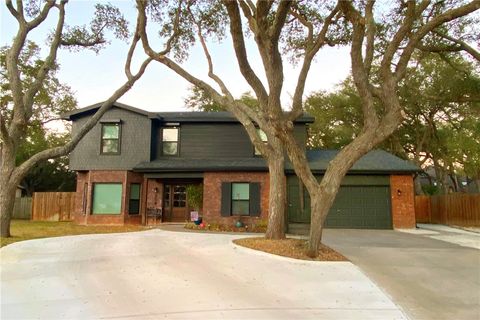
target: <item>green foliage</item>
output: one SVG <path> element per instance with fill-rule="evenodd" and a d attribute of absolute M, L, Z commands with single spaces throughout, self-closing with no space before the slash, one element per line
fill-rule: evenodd
<path fill-rule="evenodd" d="M 480 78 L 477 66 L 457 55 L 442 56 L 431 54 L 417 56 L 404 81 L 399 85 L 399 97 L 405 112 L 405 120 L 398 130 L 380 147 L 406 159 L 412 159 L 420 164 L 434 160 L 447 172 L 454 172 L 472 177 L 480 177 Z M 361 103 L 351 80 L 347 78 L 333 93 L 317 92 L 307 98 L 305 107 L 308 112 L 315 116 L 316 121 L 310 128 L 309 147 L 332 148 L 340 148 L 352 141 L 362 128 L 362 118 Z"/>
<path fill-rule="evenodd" d="M 188 204 L 194 208 L 195 210 L 199 210 L 202 208 L 203 204 L 203 186 L 200 184 L 190 184 L 192 185 L 187 185 L 186 190 L 188 200 Z"/>
<path fill-rule="evenodd" d="M 429 185 L 422 185 L 422 188 L 423 192 L 427 195 L 435 195 L 439 193 L 439 189 L 438 186 L 427 184 Z"/>
<path fill-rule="evenodd" d="M 358 96 L 350 78 L 337 87 L 337 91 L 330 93 L 322 91 L 311 94 L 305 101 L 305 110 L 315 117 L 315 122 L 309 128 L 309 147 L 315 148 L 336 149 L 343 147 L 353 140 L 361 129 L 362 123 L 362 117 L 361 102 Z"/>
<path fill-rule="evenodd" d="M 41 126 L 46 122 L 58 117 L 62 114 L 76 108 L 77 102 L 70 87 L 60 82 L 56 76 L 59 66 L 55 66 L 48 74 L 37 95 L 35 95 L 30 126 Z M 33 42 L 29 41 L 21 53 L 19 59 L 18 67 L 22 75 L 22 84 L 24 91 L 31 87 L 43 62 L 40 57 L 40 48 Z M 12 111 L 12 95 L 10 86 L 6 74 L 3 70 L 6 70 L 6 52 L 9 47 L 2 47 L 0 50 L 0 67 L 2 71 L 0 74 L 0 103 L 2 107 L 1 112 L 8 126 L 11 119 Z"/>
<path fill-rule="evenodd" d="M 47 128 L 47 124 L 56 119 L 62 114 L 76 108 L 77 102 L 70 87 L 60 82 L 56 75 L 59 66 L 55 66 L 47 76 L 34 100 L 31 118 L 25 134 L 18 142 L 18 148 L 16 154 L 16 166 L 21 164 L 37 153 L 46 149 L 63 145 L 70 139 L 70 134 L 66 132 L 57 132 Z M 35 191 L 75 191 L 75 174 L 68 170 L 68 161 L 67 156 L 38 163 L 22 181 L 29 195 Z M 36 75 L 43 62 L 40 57 L 40 49 L 34 42 L 29 42 L 21 53 L 18 66 L 22 74 L 22 84 L 25 90 L 29 88 L 36 79 Z M 0 76 L 0 97 L 1 105 L 5 107 L 0 111 L 7 124 L 11 122 L 12 110 L 12 97 L 9 83 L 3 71 Z M 2 70 L 6 68 L 5 60 L 7 47 L 2 47 L 0 51 L 0 66 Z M 62 129 L 63 124 L 57 123 L 54 127 Z"/>
<path fill-rule="evenodd" d="M 106 37 L 106 32 L 111 31 L 116 38 L 124 41 L 128 40 L 130 34 L 128 28 L 128 22 L 118 8 L 109 3 L 105 4 L 95 4 L 95 11 L 92 20 L 89 25 L 75 26 L 72 27 L 66 26 L 62 36 L 62 45 L 73 51 L 78 51 L 82 49 L 88 49 L 97 53 L 109 43 Z"/>
<path fill-rule="evenodd" d="M 226 110 L 224 107 L 216 103 L 206 92 L 196 86 L 191 87 L 189 96 L 185 99 L 185 103 L 188 108 L 196 111 L 217 112 Z M 237 101 L 241 101 L 248 106 L 253 109 L 258 108 L 258 103 L 256 98 L 249 92 L 245 92 Z"/>
<path fill-rule="evenodd" d="M 225 108 L 213 101 L 213 100 L 206 92 L 196 86 L 191 87 L 189 96 L 185 100 L 186 107 L 195 111 L 203 111 L 212 112 L 225 111 Z"/>

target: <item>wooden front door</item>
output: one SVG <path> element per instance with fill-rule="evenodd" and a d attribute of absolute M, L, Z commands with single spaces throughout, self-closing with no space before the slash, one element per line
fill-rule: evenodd
<path fill-rule="evenodd" d="M 163 208 L 165 222 L 183 222 L 188 219 L 187 214 L 186 188 L 186 185 L 176 184 L 165 184 L 164 187 L 164 210 Z"/>

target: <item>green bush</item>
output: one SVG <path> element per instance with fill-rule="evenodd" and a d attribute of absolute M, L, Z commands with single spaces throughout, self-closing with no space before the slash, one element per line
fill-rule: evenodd
<path fill-rule="evenodd" d="M 188 204 L 196 210 L 198 211 L 202 208 L 203 202 L 203 186 L 200 184 L 197 184 L 193 185 L 187 185 L 186 189 Z"/>

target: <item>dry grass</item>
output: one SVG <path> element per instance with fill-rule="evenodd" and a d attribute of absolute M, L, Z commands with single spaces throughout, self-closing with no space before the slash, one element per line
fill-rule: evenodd
<path fill-rule="evenodd" d="M 256 237 L 254 238 L 245 238 L 233 240 L 235 244 L 249 248 L 273 254 L 297 259 L 315 261 L 349 261 L 344 256 L 332 249 L 322 244 L 319 252 L 319 256 L 316 258 L 311 258 L 306 255 L 307 241 L 302 239 L 296 239 L 290 238 L 282 240 L 269 240 L 264 238 Z"/>
<path fill-rule="evenodd" d="M 86 226 L 82 225 L 78 225 L 73 222 L 58 222 L 40 221 L 18 220 L 11 220 L 11 237 L 7 238 L 0 238 L 0 244 L 2 247 L 15 242 L 33 239 L 71 235 L 106 233 L 115 233 L 145 230 L 145 227 L 133 225 L 117 226 L 98 226 L 92 225 Z"/>

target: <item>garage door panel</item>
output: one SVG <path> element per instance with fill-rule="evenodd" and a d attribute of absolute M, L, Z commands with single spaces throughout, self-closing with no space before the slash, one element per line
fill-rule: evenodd
<path fill-rule="evenodd" d="M 334 203 L 326 220 L 325 226 L 333 228 L 361 228 L 384 229 L 391 229 L 391 214 L 389 192 L 389 186 L 343 186 L 339 191 Z"/>

